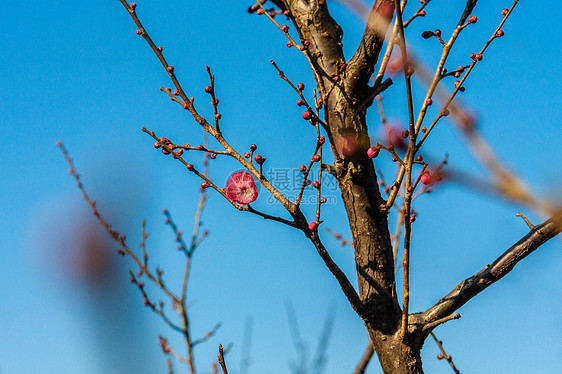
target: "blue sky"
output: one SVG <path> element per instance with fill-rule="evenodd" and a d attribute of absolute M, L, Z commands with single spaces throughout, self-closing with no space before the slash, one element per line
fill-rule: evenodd
<path fill-rule="evenodd" d="M 84 183 L 102 211 L 134 243 L 139 242 L 142 218 L 148 219 L 150 260 L 164 268 L 171 283 L 180 276 L 182 260 L 160 210 L 168 208 L 184 231 L 191 232 L 199 181 L 176 162 L 153 149 L 151 139 L 140 131 L 141 125 L 179 142 L 200 143 L 201 129 L 158 89 L 171 84 L 119 1 L 71 2 L 55 1 L 0 2 L 2 47 L 0 58 L 0 127 L 2 134 L 0 153 L 0 217 L 3 236 L 0 261 L 0 373 L 165 373 L 165 362 L 158 348 L 158 334 L 167 335 L 178 348 L 180 343 L 159 319 L 143 308 L 140 294 L 128 284 L 127 269 L 132 264 L 116 256 L 101 257 L 103 272 L 96 277 L 86 277 L 91 252 L 85 244 L 101 240 L 103 248 L 116 249 L 116 244 L 106 242 L 69 174 L 55 142 L 62 139 L 72 154 Z M 252 320 L 251 373 L 288 373 L 295 355 L 285 305 L 291 302 L 298 317 L 300 332 L 313 354 L 327 313 L 336 312 L 326 373 L 351 372 L 367 341 L 365 330 L 311 245 L 301 233 L 235 210 L 212 192 L 202 220 L 211 234 L 196 253 L 190 295 L 194 336 L 202 336 L 220 320 L 224 326 L 210 341 L 196 348 L 196 361 L 201 373 L 209 372 L 218 343 L 234 345 L 227 359 L 232 372 L 239 373 L 244 350 L 244 332 Z M 205 65 L 212 66 L 223 116 L 222 127 L 230 142 L 241 152 L 255 142 L 271 168 L 292 169 L 309 159 L 316 133 L 301 120 L 294 93 L 278 77 L 268 60 L 273 58 L 292 80 L 306 82 L 308 95 L 314 82 L 306 61 L 295 49 L 286 49 L 283 35 L 265 18 L 246 14 L 246 2 L 162 1 L 140 1 L 137 10 L 151 37 L 164 47 L 166 57 L 203 114 L 213 113 L 203 88 L 208 82 Z M 500 157 L 543 198 L 559 199 L 562 107 L 559 50 L 562 44 L 559 29 L 560 2 L 521 2 L 504 28 L 506 36 L 494 42 L 468 81 L 462 100 L 478 114 L 482 131 Z M 518 265 L 512 273 L 460 310 L 462 317 L 435 330 L 462 372 L 499 373 L 554 373 L 562 364 L 562 331 L 556 318 L 562 309 L 560 239 L 556 238 Z M 474 191 L 465 186 L 443 184 L 432 194 L 418 199 L 412 252 L 411 309 L 421 311 L 432 305 L 459 282 L 490 262 L 527 232 L 526 224 L 514 214 L 522 208 L 535 223 L 543 219 L 524 208 Z M 424 62 L 434 67 L 440 49 L 437 41 L 420 38 L 422 30 L 439 28 L 449 36 L 464 3 L 435 1 L 426 8 L 428 15 L 409 26 L 406 36 Z M 480 20 L 463 33 L 450 59 L 450 68 L 468 62 L 469 53 L 481 47 L 499 22 L 501 9 L 511 6 L 510 0 L 479 3 L 475 11 Z M 479 175 L 484 175 L 451 124 L 443 121 L 426 144 L 434 158 L 449 153 L 452 166 Z M 351 56 L 364 28 L 361 20 L 334 2 L 331 12 L 345 30 L 344 43 L 347 58 Z M 404 83 L 400 78 L 383 96 L 388 117 L 398 121 L 406 119 Z M 330 192 L 338 202 L 324 208 L 324 225 L 349 235 L 339 193 Z M 324 234 L 324 240 L 336 262 L 355 282 L 353 255 Z M 435 359 L 437 347 L 429 340 L 422 353 L 427 373 L 449 373 L 448 365 Z M 236 164 L 219 158 L 211 163 L 212 178 L 223 185 Z M 255 207 L 283 215 L 280 206 L 268 204 L 264 190 Z M 380 131 L 376 109 L 368 114 L 373 139 Z M 376 166 L 392 172 L 388 157 L 379 157 Z M 367 372 L 381 373 L 376 360 Z M 419 108 L 422 86 L 414 86 Z M 416 2 L 405 13 L 410 15 Z"/>

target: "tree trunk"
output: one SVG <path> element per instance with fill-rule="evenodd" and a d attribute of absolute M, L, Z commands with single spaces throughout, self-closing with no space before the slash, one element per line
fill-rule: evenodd
<path fill-rule="evenodd" d="M 414 347 L 406 345 L 400 341 L 399 332 L 399 327 L 395 334 L 390 336 L 384 335 L 377 332 L 374 333 L 370 332 L 370 337 L 373 342 L 378 359 L 385 374 L 423 374 L 422 363 L 420 353 L 421 347 Z"/>
<path fill-rule="evenodd" d="M 359 295 L 362 302 L 361 312 L 374 347 L 384 372 L 402 374 L 423 373 L 420 355 L 422 341 L 410 346 L 400 341 L 401 310 L 396 295 L 394 265 L 385 201 L 381 196 L 372 159 L 367 156 L 367 150 L 371 144 L 365 117 L 367 108 L 371 105 L 373 88 L 368 85 L 369 78 L 373 71 L 383 40 L 376 34 L 368 31 L 374 26 L 369 23 L 364 37 L 354 57 L 347 64 L 341 45 L 342 31 L 338 24 L 332 19 L 324 2 L 320 2 L 316 5 L 294 0 L 290 2 L 293 17 L 301 38 L 310 42 L 307 52 L 318 88 L 324 101 L 324 111 L 325 127 L 335 161 L 334 166 L 353 237 L 358 280 Z M 373 6 L 373 12 L 391 19 L 394 9 L 392 0 L 377 0 Z"/>

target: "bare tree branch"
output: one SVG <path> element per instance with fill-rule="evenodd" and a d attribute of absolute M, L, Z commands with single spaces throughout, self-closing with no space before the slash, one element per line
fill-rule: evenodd
<path fill-rule="evenodd" d="M 461 374 L 454 364 L 451 356 L 446 353 L 443 346 L 442 341 L 438 340 L 438 339 L 433 332 L 431 332 L 431 336 L 435 341 L 442 353 L 436 357 L 439 359 L 446 359 L 451 367 L 455 374 Z"/>
<path fill-rule="evenodd" d="M 367 318 L 365 312 L 363 303 L 360 298 L 355 289 L 345 274 L 332 259 L 317 234 L 315 234 L 310 238 L 322 259 L 330 271 L 334 275 L 352 307 L 358 314 L 363 319 Z"/>
<path fill-rule="evenodd" d="M 542 224 L 536 226 L 524 237 L 512 246 L 491 264 L 486 265 L 486 267 L 476 274 L 462 282 L 453 290 L 432 307 L 423 313 L 426 323 L 431 323 L 450 315 L 486 288 L 499 280 L 511 271 L 516 264 L 534 251 L 550 239 L 559 234 L 562 230 L 562 210 Z"/>
<path fill-rule="evenodd" d="M 376 0 L 373 5 L 370 12 L 362 39 L 353 57 L 349 60 L 346 79 L 352 91 L 359 85 L 367 85 L 372 74 L 382 48 L 388 28 L 393 17 L 395 6 L 393 0 Z"/>
<path fill-rule="evenodd" d="M 217 356 L 219 364 L 220 364 L 223 372 L 223 374 L 228 374 L 228 372 L 225 361 L 224 356 L 224 352 L 222 344 L 219 344 L 219 355 Z"/>
<path fill-rule="evenodd" d="M 354 374 L 361 374 L 365 373 L 367 367 L 374 353 L 374 348 L 371 340 L 369 338 L 369 341 L 367 347 L 366 347 L 364 352 L 353 373 Z"/>

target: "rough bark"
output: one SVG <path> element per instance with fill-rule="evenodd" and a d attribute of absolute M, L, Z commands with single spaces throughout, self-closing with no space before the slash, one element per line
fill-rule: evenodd
<path fill-rule="evenodd" d="M 365 322 L 374 350 L 385 373 L 402 374 L 423 373 L 420 351 L 426 338 L 434 328 L 448 320 L 460 317 L 451 314 L 469 299 L 463 295 L 474 296 L 490 284 L 491 273 L 497 281 L 521 259 L 545 241 L 559 232 L 559 219 L 530 234 L 514 247 L 524 249 L 519 257 L 510 255 L 509 260 L 517 257 L 515 262 L 507 264 L 500 258 L 493 265 L 492 269 L 484 270 L 461 284 L 460 290 L 453 291 L 427 312 L 408 315 L 408 334 L 401 340 L 401 309 L 396 295 L 394 265 L 385 201 L 381 196 L 373 163 L 366 151 L 371 145 L 365 116 L 367 108 L 371 105 L 376 87 L 370 87 L 369 82 L 384 41 L 384 37 L 394 13 L 394 0 L 376 0 L 373 5 L 363 37 L 353 57 L 347 62 L 344 56 L 342 45 L 343 30 L 330 15 L 325 0 L 286 0 L 282 5 L 288 8 L 301 40 L 311 42 L 306 51 L 319 91 L 324 101 L 324 116 L 325 128 L 335 160 L 335 172 L 341 192 L 353 238 L 358 279 L 359 305 L 352 291 L 343 287 L 354 308 Z M 476 4 L 477 0 L 468 0 L 461 21 L 464 22 Z M 534 238 L 533 244 L 528 248 L 525 240 Z M 549 235 L 544 235 L 545 228 L 550 228 Z M 450 297 L 457 294 L 461 294 L 453 301 Z M 496 273 L 495 268 L 502 269 Z"/>
<path fill-rule="evenodd" d="M 395 288 L 394 263 L 386 210 L 381 208 L 385 202 L 380 193 L 374 166 L 366 151 L 371 146 L 365 117 L 366 109 L 372 101 L 372 88 L 367 85 L 383 43 L 384 35 L 394 9 L 392 1 L 378 0 L 373 6 L 372 14 L 378 14 L 375 18 L 380 19 L 381 8 L 387 24 L 381 26 L 368 22 L 365 34 L 354 56 L 343 70 L 341 65 L 346 63 L 341 44 L 342 30 L 330 15 L 327 7 L 323 1 L 293 1 L 288 3 L 302 40 L 310 40 L 308 54 L 317 84 L 324 100 L 326 129 L 335 160 L 336 174 L 353 236 L 357 268 L 359 295 L 363 304 L 363 316 L 377 355 L 385 373 L 421 373 L 420 345 L 408 345 L 401 342 L 399 336 L 401 311 L 396 296 Z"/>

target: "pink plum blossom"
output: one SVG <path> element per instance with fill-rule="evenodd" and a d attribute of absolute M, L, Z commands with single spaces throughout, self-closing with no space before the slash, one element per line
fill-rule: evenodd
<path fill-rule="evenodd" d="M 258 191 L 253 178 L 250 173 L 241 171 L 236 173 L 232 174 L 231 178 L 227 181 L 226 194 L 227 199 L 232 202 L 236 202 L 242 205 L 246 205 L 256 200 L 258 195 Z"/>

